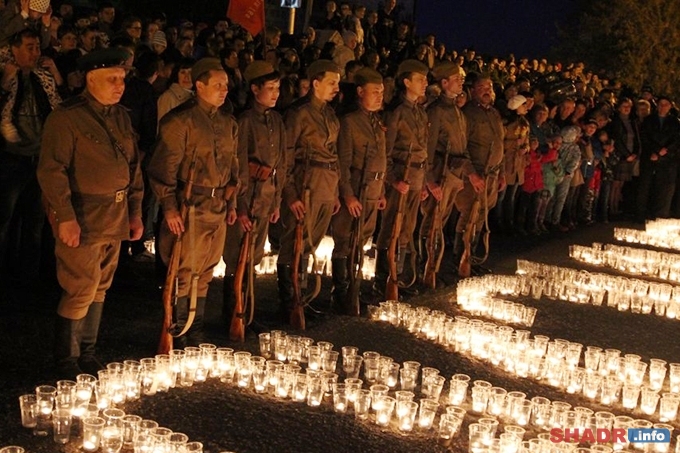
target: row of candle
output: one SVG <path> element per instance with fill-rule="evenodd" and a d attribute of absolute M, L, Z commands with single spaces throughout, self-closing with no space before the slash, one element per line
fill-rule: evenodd
<path fill-rule="evenodd" d="M 603 350 L 598 347 L 579 344 L 560 339 L 552 341 L 546 336 L 537 335 L 529 339 L 531 332 L 460 316 L 450 318 L 443 312 L 392 301 L 388 301 L 381 304 L 373 318 L 406 328 L 413 334 L 424 337 L 464 354 L 487 361 L 519 376 L 546 382 L 569 393 L 581 393 L 591 399 L 598 399 L 602 404 L 612 405 L 620 401 L 626 409 L 635 410 L 640 398 L 640 410 L 649 416 L 656 413 L 658 403 L 660 420 L 675 420 L 680 402 L 680 364 L 670 364 L 668 392 L 658 395 L 664 387 L 668 368 L 663 360 L 651 359 L 649 364 L 642 361 L 640 355 L 630 354 L 621 355 L 621 351 L 614 349 Z"/>
<path fill-rule="evenodd" d="M 469 297 L 469 293 L 462 297 L 458 296 L 457 300 L 460 308 L 474 316 L 479 316 L 493 319 L 503 323 L 519 325 L 529 327 L 533 325 L 537 311 L 535 307 L 526 306 L 516 302 L 495 297 L 481 295 L 477 293 L 474 297 Z M 460 294 L 461 290 L 459 285 L 458 294 Z"/>
<path fill-rule="evenodd" d="M 651 276 L 663 280 L 676 282 L 680 281 L 680 255 L 676 254 L 618 245 L 594 243 L 591 247 L 579 245 L 570 245 L 569 250 L 570 258 L 596 266 L 601 266 L 636 275 Z"/>
<path fill-rule="evenodd" d="M 517 260 L 517 274 L 528 277 L 530 280 L 506 280 L 514 283 L 515 292 L 521 291 L 521 295 L 528 294 L 537 299 L 541 297 L 584 304 L 603 305 L 616 308 L 620 311 L 628 311 L 639 314 L 649 314 L 653 312 L 659 316 L 664 316 L 670 319 L 676 319 L 680 312 L 680 286 L 672 286 L 668 284 L 650 282 L 645 280 L 585 271 L 523 260 Z"/>
<path fill-rule="evenodd" d="M 614 238 L 618 241 L 636 244 L 647 245 L 655 247 L 676 250 L 680 250 L 680 234 L 676 231 L 672 234 L 667 234 L 664 230 L 664 234 L 659 234 L 659 230 L 641 230 L 626 228 L 614 228 Z"/>

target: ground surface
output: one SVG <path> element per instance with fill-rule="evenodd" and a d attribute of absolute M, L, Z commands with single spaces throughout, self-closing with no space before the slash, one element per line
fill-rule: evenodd
<path fill-rule="evenodd" d="M 158 421 L 162 425 L 189 435 L 190 439 L 202 441 L 208 453 L 230 450 L 241 452 L 432 452 L 445 451 L 435 443 L 434 432 L 419 432 L 406 436 L 367 423 L 354 421 L 353 416 L 334 414 L 329 404 L 313 410 L 307 406 L 260 396 L 211 380 L 190 388 L 179 388 L 125 405 L 125 411 Z M 53 311 L 57 300 L 53 291 L 48 287 L 37 290 L 38 295 L 4 308 L 0 323 L 0 445 L 16 444 L 24 446 L 31 453 L 77 451 L 76 445 L 57 446 L 48 438 L 35 438 L 20 425 L 18 395 L 31 391 L 38 384 L 55 383 L 50 368 Z M 517 378 L 490 365 L 450 351 L 425 340 L 415 338 L 405 330 L 369 320 L 329 315 L 310 320 L 305 336 L 332 342 L 338 351 L 342 345 L 355 345 L 361 350 L 374 350 L 399 362 L 416 359 L 425 366 L 437 367 L 448 380 L 453 373 L 466 373 L 474 379 L 483 379 L 510 390 L 521 390 L 531 397 L 538 395 L 600 410 L 607 409 L 595 403 L 529 380 Z M 679 322 L 650 315 L 620 313 L 613 309 L 545 300 L 524 299 L 522 303 L 539 308 L 531 335 L 542 335 L 641 355 L 643 359 L 658 358 L 671 362 L 680 361 L 680 342 L 676 341 Z M 161 316 L 161 306 L 152 282 L 153 269 L 150 264 L 135 264 L 121 268 L 107 302 L 100 335 L 99 354 L 105 362 L 151 357 L 155 353 Z M 489 266 L 497 273 L 513 274 L 516 259 L 521 258 L 575 267 L 568 257 L 568 245 L 574 243 L 613 242 L 613 224 L 587 227 L 575 232 L 530 238 L 493 237 Z M 250 332 L 244 345 L 230 344 L 220 317 L 221 281 L 216 280 L 210 298 L 208 326 L 211 339 L 215 344 L 258 353 L 256 336 Z M 258 317 L 268 328 L 281 328 L 275 323 L 276 285 L 274 277 L 258 278 Z M 449 315 L 462 314 L 452 301 L 456 287 L 450 286 L 412 299 L 407 302 L 445 311 Z M 467 451 L 465 435 L 452 446 L 453 451 Z M 631 414 L 619 406 L 608 410 L 641 418 L 638 414 Z M 463 434 L 467 433 L 466 426 L 478 417 L 466 416 Z M 329 281 L 320 298 L 327 298 Z M 324 311 L 328 304 L 320 301 L 318 307 Z"/>

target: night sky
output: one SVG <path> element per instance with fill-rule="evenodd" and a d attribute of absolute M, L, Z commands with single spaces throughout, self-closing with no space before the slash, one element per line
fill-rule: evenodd
<path fill-rule="evenodd" d="M 472 45 L 479 54 L 505 56 L 513 52 L 516 57 L 538 57 L 546 55 L 554 41 L 557 32 L 556 23 L 561 22 L 574 11 L 577 0 L 416 0 L 418 33 L 422 35 L 432 32 L 451 49 L 461 50 Z"/>

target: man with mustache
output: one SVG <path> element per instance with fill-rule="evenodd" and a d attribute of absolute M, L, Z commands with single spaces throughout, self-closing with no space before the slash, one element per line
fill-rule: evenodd
<path fill-rule="evenodd" d="M 135 134 L 126 110 L 118 104 L 125 88 L 126 64 L 129 54 L 125 49 L 108 49 L 87 54 L 79 62 L 80 69 L 85 73 L 86 89 L 83 94 L 70 99 L 49 115 L 45 124 L 37 175 L 48 207 L 48 215 L 56 237 L 55 253 L 57 264 L 57 276 L 63 291 L 57 310 L 54 356 L 59 376 L 71 379 L 83 372 L 95 375 L 104 366 L 95 358 L 94 351 L 106 292 L 111 285 L 118 260 L 121 240 L 137 240 L 142 234 L 141 205 L 143 186 Z"/>

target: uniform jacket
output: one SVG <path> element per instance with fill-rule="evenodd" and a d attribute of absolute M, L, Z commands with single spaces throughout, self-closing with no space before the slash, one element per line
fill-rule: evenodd
<path fill-rule="evenodd" d="M 416 102 L 411 102 L 402 96 L 401 101 L 392 109 L 387 111 L 385 115 L 385 123 L 387 128 L 386 137 L 386 142 L 388 158 L 387 184 L 402 180 L 405 168 L 398 162 L 405 162 L 410 149 L 412 153 L 411 164 L 426 163 L 428 158 L 427 150 L 428 142 L 428 117 L 423 107 Z M 418 185 L 417 181 L 411 180 L 411 184 Z M 412 176 L 415 172 L 410 172 Z"/>
<path fill-rule="evenodd" d="M 463 109 L 466 116 L 468 128 L 468 150 L 477 173 L 484 175 L 491 173 L 497 173 L 502 168 L 504 155 L 503 148 L 505 134 L 505 130 L 499 113 L 493 106 L 485 107 L 473 100 L 467 103 Z"/>
<path fill-rule="evenodd" d="M 183 185 L 188 179 L 190 166 L 196 152 L 196 166 L 194 185 L 207 189 L 212 188 L 221 189 L 239 184 L 239 164 L 236 150 L 238 137 L 236 119 L 219 109 L 211 109 L 198 99 L 191 99 L 169 113 L 161 121 L 159 135 L 148 170 L 149 182 L 165 213 L 179 210 L 179 205 L 184 196 Z M 192 202 L 196 207 L 196 219 L 208 223 L 216 223 L 224 221 L 227 207 L 236 207 L 236 193 L 230 200 L 220 197 L 209 197 L 202 195 L 192 195 Z"/>
<path fill-rule="evenodd" d="M 141 204 L 143 189 L 136 138 L 126 111 L 121 105 L 103 106 L 86 92 L 65 102 L 49 115 L 45 125 L 37 174 L 44 195 L 57 222 L 77 220 L 81 228 L 81 241 L 129 239 L 129 217 L 141 217 Z M 94 116 L 99 116 L 109 128 L 119 147 L 115 146 L 106 131 Z"/>

